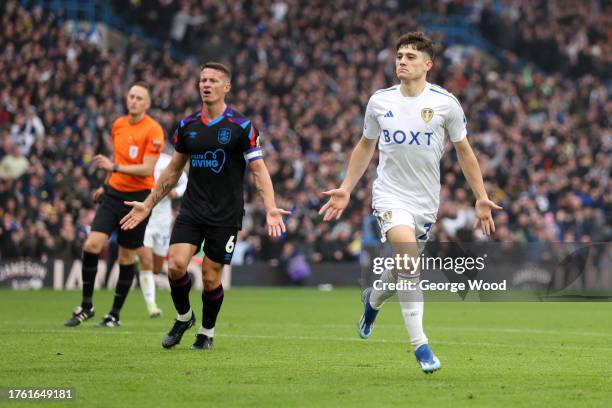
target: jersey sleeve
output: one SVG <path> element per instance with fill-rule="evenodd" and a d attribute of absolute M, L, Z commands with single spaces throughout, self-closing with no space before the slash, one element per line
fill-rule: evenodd
<path fill-rule="evenodd" d="M 263 159 L 263 152 L 261 148 L 261 143 L 259 131 L 257 129 L 251 122 L 245 128 L 243 134 L 243 153 L 245 161 L 249 163 L 258 160 Z"/>
<path fill-rule="evenodd" d="M 116 134 L 119 126 L 120 118 L 117 118 L 113 123 L 111 127 L 111 133 L 110 131 L 111 140 L 113 144 L 114 149 L 115 148 L 114 146 Z"/>
<path fill-rule="evenodd" d="M 380 132 L 380 126 L 376 114 L 374 107 L 375 107 L 375 104 L 373 96 L 369 100 L 366 109 L 364 120 L 363 134 L 366 138 L 371 139 L 378 139 Z"/>
<path fill-rule="evenodd" d="M 158 156 L 164 148 L 164 134 L 163 130 L 159 124 L 155 123 L 148 135 L 146 145 L 144 149 L 144 155 L 149 156 Z"/>
<path fill-rule="evenodd" d="M 187 153 L 187 151 L 184 142 L 183 129 L 184 131 L 184 123 L 185 122 L 181 121 L 175 130 L 171 139 L 172 142 L 175 150 L 176 151 L 183 154 Z"/>
<path fill-rule="evenodd" d="M 451 102 L 450 107 L 449 114 L 446 121 L 445 126 L 446 131 L 448 136 L 452 142 L 458 142 L 462 140 L 466 137 L 467 133 L 466 125 L 467 121 L 463 110 L 459 103 L 455 100 Z"/>

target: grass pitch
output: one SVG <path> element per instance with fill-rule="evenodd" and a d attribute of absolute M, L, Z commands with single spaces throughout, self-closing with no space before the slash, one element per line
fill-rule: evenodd
<path fill-rule="evenodd" d="M 320 292 L 309 289 L 234 289 L 227 291 L 217 326 L 214 351 L 189 351 L 196 330 L 190 329 L 179 346 L 172 350 L 163 350 L 160 342 L 172 323 L 174 313 L 168 291 L 158 293 L 158 302 L 166 314 L 159 320 L 148 319 L 140 291 L 131 292 L 121 317 L 123 326 L 115 329 L 94 327 L 110 307 L 112 292 L 98 290 L 94 297 L 97 314 L 93 321 L 71 329 L 62 325 L 80 298 L 79 292 L 28 292 L 0 291 L 0 387 L 71 387 L 77 400 L 69 403 L 50 403 L 54 406 L 93 407 L 252 406 L 312 406 L 513 407 L 609 407 L 612 400 L 612 303 L 426 303 L 425 324 L 432 348 L 442 361 L 443 369 L 431 375 L 422 374 L 410 352 L 397 302 L 388 302 L 380 314 L 372 337 L 367 342 L 356 337 L 356 322 L 361 312 L 360 291 L 353 289 Z M 192 303 L 200 325 L 201 303 L 199 293 L 192 291 Z M 40 406 L 40 402 L 17 404 L 21 406 Z"/>

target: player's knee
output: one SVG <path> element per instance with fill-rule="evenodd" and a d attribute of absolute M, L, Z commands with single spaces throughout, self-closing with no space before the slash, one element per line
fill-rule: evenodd
<path fill-rule="evenodd" d="M 221 282 L 220 275 L 218 276 L 204 276 L 203 279 L 204 290 L 207 291 L 213 290 L 217 288 L 220 284 Z"/>
<path fill-rule="evenodd" d="M 187 269 L 188 265 L 188 261 L 174 257 L 170 257 L 168 264 L 168 273 L 171 279 L 177 279 L 182 277 Z"/>
<path fill-rule="evenodd" d="M 88 237 L 84 244 L 83 249 L 86 253 L 87 252 L 95 254 L 100 254 L 102 251 L 105 242 L 90 236 L 91 237 Z"/>
<path fill-rule="evenodd" d="M 118 258 L 119 264 L 123 265 L 127 265 L 132 264 L 135 262 L 135 251 L 120 248 L 118 255 Z"/>
<path fill-rule="evenodd" d="M 150 271 L 153 269 L 153 265 L 150 259 L 149 260 L 146 256 L 142 256 L 141 258 L 140 256 L 140 269 L 143 270 Z"/>
<path fill-rule="evenodd" d="M 204 290 L 212 290 L 218 287 L 221 281 L 221 273 L 223 268 L 222 264 L 220 267 L 211 265 L 204 264 L 202 271 L 202 278 L 204 286 Z"/>

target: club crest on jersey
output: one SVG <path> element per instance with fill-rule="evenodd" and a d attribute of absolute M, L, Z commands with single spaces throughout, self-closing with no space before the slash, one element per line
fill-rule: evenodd
<path fill-rule="evenodd" d="M 423 120 L 427 123 L 433 118 L 434 113 L 433 109 L 429 108 L 423 108 L 421 111 L 421 116 Z"/>
<path fill-rule="evenodd" d="M 392 211 L 385 211 L 382 215 L 382 219 L 386 222 L 390 222 L 392 219 Z"/>
<path fill-rule="evenodd" d="M 219 143 L 224 144 L 230 143 L 229 142 L 231 138 L 231 130 L 227 128 L 223 128 L 218 131 L 218 139 Z"/>

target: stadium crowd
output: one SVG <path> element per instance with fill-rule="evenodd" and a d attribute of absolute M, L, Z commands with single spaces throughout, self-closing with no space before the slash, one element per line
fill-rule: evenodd
<path fill-rule="evenodd" d="M 129 20 L 134 24 L 156 24 L 181 44 L 196 43 L 202 60 L 224 59 L 235 69 L 230 100 L 235 108 L 250 117 L 263 134 L 266 161 L 279 197 L 278 206 L 293 209 L 286 235 L 278 242 L 266 238 L 263 207 L 249 186 L 245 221 L 235 261 L 283 259 L 299 252 L 309 261 L 357 260 L 363 243 L 376 239 L 370 211 L 370 192 L 376 160 L 361 181 L 343 218 L 335 224 L 322 223 L 317 213 L 322 203 L 320 192 L 340 183 L 353 145 L 361 135 L 365 105 L 372 91 L 394 84 L 394 39 L 401 33 L 418 28 L 414 11 L 405 11 L 420 2 L 348 0 L 329 2 L 288 0 L 245 2 L 184 1 L 156 0 L 156 4 L 173 8 L 173 13 L 160 11 Z M 201 106 L 195 83 L 200 66 L 188 61 L 173 61 L 167 52 L 148 49 L 131 40 L 123 53 L 100 48 L 53 14 L 37 8 L 28 11 L 15 1 L 6 1 L 0 22 L 0 143 L 0 257 L 78 257 L 94 212 L 91 192 L 102 183 L 105 175 L 91 166 L 94 154 L 110 154 L 109 132 L 113 120 L 125 110 L 123 97 L 127 85 L 139 79 L 153 84 L 153 115 L 170 135 L 179 120 Z M 609 184 L 612 145 L 610 85 L 597 70 L 542 71 L 516 57 L 521 48 L 509 48 L 499 60 L 470 47 L 448 46 L 441 49 L 428 80 L 452 91 L 460 100 L 468 118 L 468 136 L 479 159 L 491 198 L 505 208 L 496 214 L 497 233 L 492 239 L 513 242 L 552 241 L 601 241 L 610 239 L 612 195 Z M 472 229 L 473 199 L 451 148 L 442 162 L 441 208 L 433 234 L 434 240 L 485 239 Z M 178 36 L 175 21 L 179 13 L 190 15 L 182 36 Z M 531 26 L 548 27 L 547 14 L 532 13 Z M 443 35 L 436 38 L 444 45 Z"/>
<path fill-rule="evenodd" d="M 499 3 L 499 8 L 491 2 L 483 6 L 478 23 L 484 35 L 500 46 L 533 61 L 548 72 L 556 71 L 574 77 L 590 74 L 609 80 L 612 70 L 612 43 L 609 41 L 612 5 L 608 2 L 600 0 L 583 1 L 579 0 L 562 1 L 532 0 L 508 0 Z"/>

